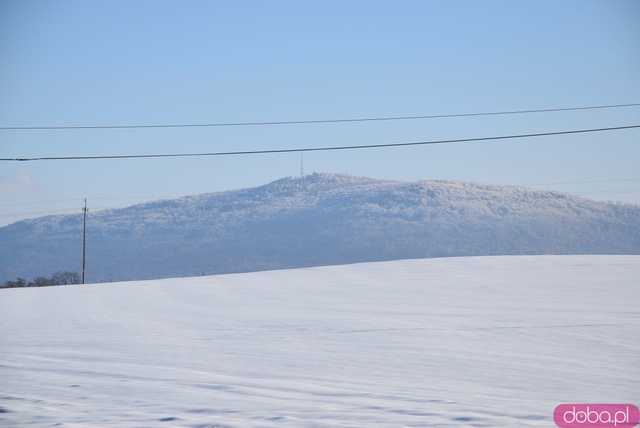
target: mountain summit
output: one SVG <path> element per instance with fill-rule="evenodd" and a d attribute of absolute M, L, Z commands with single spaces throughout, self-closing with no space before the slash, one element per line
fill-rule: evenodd
<path fill-rule="evenodd" d="M 254 188 L 184 197 L 95 212 L 89 215 L 87 234 L 88 249 L 87 268 L 89 281 L 141 279 L 285 268 L 411 258 L 476 255 L 541 254 L 640 254 L 640 206 L 599 202 L 551 191 L 536 191 L 520 187 L 486 185 L 449 181 L 398 182 L 343 175 L 314 173 L 300 178 L 285 178 Z M 63 270 L 77 271 L 80 261 L 81 215 L 57 215 L 22 221 L 0 228 L 0 280 L 49 274 Z"/>

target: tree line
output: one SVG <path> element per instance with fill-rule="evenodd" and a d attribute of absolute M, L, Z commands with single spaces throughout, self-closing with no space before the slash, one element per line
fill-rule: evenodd
<path fill-rule="evenodd" d="M 39 276 L 29 281 L 23 278 L 19 277 L 12 281 L 8 281 L 0 285 L 0 288 L 36 287 L 77 284 L 81 283 L 81 278 L 79 274 L 75 272 L 63 271 L 61 272 L 55 272 L 51 277 Z"/>

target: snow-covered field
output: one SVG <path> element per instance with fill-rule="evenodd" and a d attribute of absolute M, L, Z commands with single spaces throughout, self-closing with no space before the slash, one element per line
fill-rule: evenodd
<path fill-rule="evenodd" d="M 552 411 L 559 402 L 640 402 L 640 256 L 515 256 L 414 260 L 100 285 L 1 290 L 0 298 L 0 426 L 77 426 L 296 427 L 553 426 Z"/>

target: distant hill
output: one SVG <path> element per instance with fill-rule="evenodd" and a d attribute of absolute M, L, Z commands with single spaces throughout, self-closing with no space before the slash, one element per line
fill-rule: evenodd
<path fill-rule="evenodd" d="M 474 255 L 541 254 L 640 254 L 640 206 L 599 202 L 551 191 L 536 191 L 520 187 L 485 185 L 447 181 L 398 182 L 331 174 L 314 174 L 299 178 L 284 178 L 260 187 L 165 200 L 91 213 L 88 222 L 88 280 L 95 281 L 156 278 L 411 258 Z M 0 282 L 20 276 L 29 278 L 59 271 L 79 271 L 81 249 L 81 215 L 57 215 L 22 221 L 0 228 Z"/>

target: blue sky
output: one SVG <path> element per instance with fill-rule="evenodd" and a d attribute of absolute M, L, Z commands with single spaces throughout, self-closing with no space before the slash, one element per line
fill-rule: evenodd
<path fill-rule="evenodd" d="M 325 2 L 2 1 L 0 9 L 0 126 L 250 121 L 444 113 L 640 102 L 640 1 L 569 1 Z M 310 154 L 305 157 L 306 169 L 404 180 L 451 179 L 503 184 L 523 184 L 573 192 L 589 197 L 640 203 L 640 130 L 496 143 Z M 606 111 L 355 124 L 197 129 L 0 132 L 0 156 L 238 150 L 336 144 L 365 144 L 479 136 L 640 123 L 640 107 Z M 75 210 L 86 195 L 92 207 L 120 206 L 140 200 L 252 186 L 299 172 L 298 154 L 227 158 L 58 162 L 0 164 L 0 224 L 40 213 Z"/>

